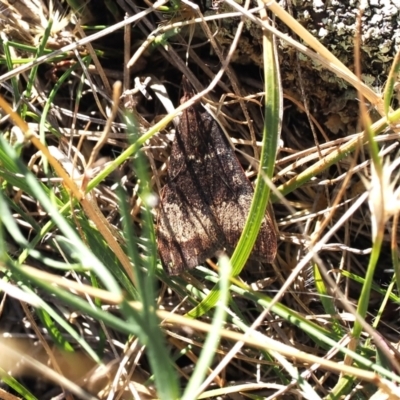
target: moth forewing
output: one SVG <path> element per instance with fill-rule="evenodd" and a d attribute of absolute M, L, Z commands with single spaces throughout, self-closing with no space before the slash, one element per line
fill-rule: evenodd
<path fill-rule="evenodd" d="M 162 191 L 158 219 L 158 246 L 161 262 L 170 274 L 175 275 L 185 270 L 201 264 L 208 258 L 214 256 L 216 252 L 224 250 L 231 254 L 239 239 L 247 219 L 254 191 L 251 183 L 246 176 L 232 148 L 217 122 L 201 105 L 196 104 L 183 112 L 172 147 L 167 182 Z M 275 256 L 277 247 L 275 229 L 270 217 L 267 213 L 261 226 L 251 257 L 262 262 L 272 262 Z M 191 95 L 186 91 L 183 98 L 187 100 Z"/>

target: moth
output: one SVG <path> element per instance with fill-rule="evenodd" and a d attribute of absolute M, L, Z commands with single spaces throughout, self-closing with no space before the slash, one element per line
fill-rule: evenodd
<path fill-rule="evenodd" d="M 172 146 L 167 175 L 167 183 L 162 189 L 158 215 L 157 231 L 159 255 L 163 266 L 170 275 L 178 275 L 183 271 L 201 265 L 206 259 L 214 256 L 216 252 L 223 250 L 231 255 L 242 233 L 249 211 L 254 191 L 251 183 L 245 174 L 230 144 L 216 121 L 201 105 L 197 103 L 182 113 Z M 268 213 L 264 219 L 250 257 L 258 261 L 270 263 L 274 260 L 277 249 L 277 240 L 274 226 Z M 188 81 L 183 80 L 184 95 L 181 102 L 186 101 L 194 95 Z"/>

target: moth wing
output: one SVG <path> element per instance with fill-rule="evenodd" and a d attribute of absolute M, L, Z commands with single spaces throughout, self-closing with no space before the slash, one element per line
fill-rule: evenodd
<path fill-rule="evenodd" d="M 277 239 L 275 231 L 275 227 L 269 215 L 267 214 L 262 222 L 257 239 L 254 246 L 253 251 L 250 257 L 258 261 L 270 263 L 274 261 L 277 251 Z"/>
<path fill-rule="evenodd" d="M 219 225 L 229 246 L 229 252 L 233 252 L 243 231 L 245 223 L 249 214 L 251 202 L 254 193 L 249 181 L 250 188 L 246 190 L 243 186 L 238 192 L 234 193 L 231 197 L 236 197 L 236 201 L 232 201 L 221 204 L 215 209 L 214 214 L 220 216 Z M 254 246 L 250 258 L 262 262 L 270 263 L 275 259 L 277 248 L 277 241 L 275 232 L 275 228 L 268 214 L 267 214 L 263 220 Z"/>
<path fill-rule="evenodd" d="M 158 246 L 160 258 L 164 268 L 167 269 L 170 275 L 176 275 L 187 269 L 193 268 L 201 264 L 208 258 L 214 256 L 215 252 L 220 248 L 218 227 L 209 209 L 205 210 L 208 206 L 199 201 L 192 195 L 188 201 L 184 192 L 185 186 L 175 182 L 166 185 L 163 190 L 159 213 L 158 226 Z"/>
<path fill-rule="evenodd" d="M 214 134 L 210 147 L 221 149 L 225 149 L 217 156 L 219 164 L 217 169 L 214 162 L 214 174 L 217 173 L 219 178 L 213 178 L 214 186 L 211 188 L 214 194 L 213 213 L 218 220 L 218 224 L 225 238 L 226 247 L 229 252 L 233 252 L 239 240 L 249 213 L 250 207 L 254 192 L 252 184 L 246 176 L 234 152 L 221 131 L 220 135 Z M 271 263 L 275 258 L 277 247 L 277 243 L 275 229 L 268 213 L 262 223 L 258 236 L 251 254 L 250 258 L 263 262 Z"/>

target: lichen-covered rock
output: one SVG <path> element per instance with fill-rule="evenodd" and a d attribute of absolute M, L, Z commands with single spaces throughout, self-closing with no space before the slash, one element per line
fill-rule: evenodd
<path fill-rule="evenodd" d="M 318 116 L 325 128 L 332 133 L 350 134 L 357 129 L 358 107 L 356 91 L 346 82 L 307 57 L 281 42 L 279 55 L 284 89 L 289 90 L 291 95 L 301 101 L 299 73 L 300 67 L 305 93 L 309 100 L 311 113 Z M 399 47 L 400 39 L 400 0 L 371 0 L 362 15 L 361 47 L 362 79 L 375 90 L 380 91 L 386 81 L 394 57 Z M 354 38 L 356 34 L 356 21 L 359 10 L 359 1 L 340 1 L 334 0 L 327 2 L 315 1 L 292 1 L 292 15 L 300 23 L 351 70 L 354 70 Z M 251 64 L 262 67 L 262 37 L 260 28 L 251 22 L 246 22 L 233 62 L 246 65 Z M 239 21 L 227 18 L 222 21 L 218 35 L 219 43 L 224 47 L 229 47 Z M 277 20 L 278 28 L 283 32 L 291 34 L 286 26 Z M 283 8 L 286 2 L 279 2 Z"/>

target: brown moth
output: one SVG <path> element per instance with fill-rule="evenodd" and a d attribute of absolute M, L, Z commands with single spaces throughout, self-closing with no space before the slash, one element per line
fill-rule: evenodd
<path fill-rule="evenodd" d="M 230 144 L 216 121 L 199 103 L 186 109 L 181 116 L 172 147 L 169 165 L 167 182 L 162 191 L 158 217 L 158 249 L 162 264 L 169 274 L 176 275 L 187 269 L 195 267 L 203 263 L 206 259 L 214 256 L 216 252 L 224 250 L 231 255 L 240 237 L 248 215 L 254 191 L 251 183 L 246 176 Z M 274 260 L 277 249 L 277 240 L 274 226 L 269 215 L 266 215 L 263 221 L 251 255 L 252 259 L 269 263 Z M 183 79 L 184 95 L 181 102 L 187 101 L 193 94 L 189 84 Z"/>

